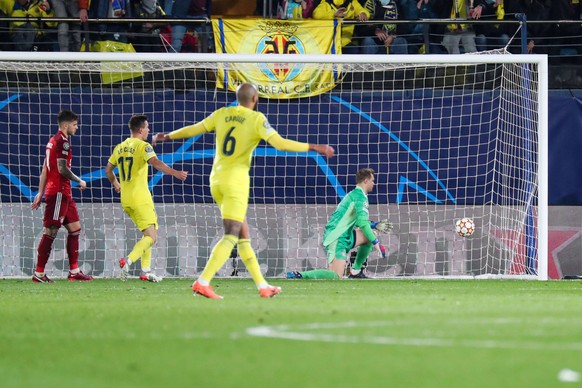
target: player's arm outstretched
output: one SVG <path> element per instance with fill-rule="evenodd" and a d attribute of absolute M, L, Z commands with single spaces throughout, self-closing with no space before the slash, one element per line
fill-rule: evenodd
<path fill-rule="evenodd" d="M 159 142 L 164 142 L 169 140 L 190 138 L 207 132 L 207 131 L 203 124 L 200 122 L 195 124 L 183 127 L 169 133 L 159 133 L 154 135 L 152 139 L 152 146 L 155 146 Z"/>
<path fill-rule="evenodd" d="M 46 160 L 45 160 L 39 180 L 38 192 L 35 196 L 31 205 L 31 207 L 34 211 L 40 207 L 42 199 L 46 186 L 48 178 L 47 179 L 48 172 L 46 164 Z"/>
<path fill-rule="evenodd" d="M 188 177 L 188 172 L 186 171 L 177 170 L 169 166 L 154 156 L 148 160 L 148 163 L 153 166 L 157 170 L 169 175 L 173 176 L 179 180 L 183 181 Z"/>
<path fill-rule="evenodd" d="M 304 143 L 284 138 L 277 133 L 275 133 L 268 138 L 267 142 L 272 146 L 277 149 L 282 151 L 295 152 L 306 152 L 312 150 L 327 158 L 331 158 L 335 152 L 334 148 L 326 144 L 316 144 Z"/>

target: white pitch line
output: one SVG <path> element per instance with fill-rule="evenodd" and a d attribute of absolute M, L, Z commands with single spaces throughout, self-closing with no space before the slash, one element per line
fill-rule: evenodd
<path fill-rule="evenodd" d="M 379 336 L 321 333 L 314 333 L 309 331 L 323 329 L 341 329 L 359 327 L 359 328 L 372 326 L 381 327 L 383 322 L 361 322 L 347 321 L 336 323 L 314 323 L 302 325 L 297 325 L 294 329 L 289 325 L 265 326 L 257 326 L 246 329 L 246 334 L 253 337 L 272 338 L 297 341 L 343 343 L 362 343 L 379 345 L 425 347 L 458 347 L 500 349 L 556 350 L 567 350 L 582 351 L 582 342 L 553 343 L 530 341 L 450 339 L 438 338 L 411 338 L 387 336 Z M 386 321 L 383 326 L 392 326 L 393 322 Z"/>

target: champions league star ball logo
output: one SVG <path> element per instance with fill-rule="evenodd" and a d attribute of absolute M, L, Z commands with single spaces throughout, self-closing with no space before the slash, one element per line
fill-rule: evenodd
<path fill-rule="evenodd" d="M 288 23 L 278 22 L 267 22 L 257 26 L 266 33 L 259 41 L 256 48 L 256 54 L 305 54 L 303 42 L 294 35 L 299 27 Z M 283 82 L 292 81 L 301 72 L 301 68 L 296 64 L 278 63 L 276 64 L 259 64 L 262 73 L 272 81 Z"/>

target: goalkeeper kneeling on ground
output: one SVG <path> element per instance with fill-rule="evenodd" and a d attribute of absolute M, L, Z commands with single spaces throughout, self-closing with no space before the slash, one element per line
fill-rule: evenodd
<path fill-rule="evenodd" d="M 347 253 L 357 246 L 357 253 L 348 278 L 367 278 L 361 268 L 374 248 L 384 259 L 386 255 L 385 249 L 374 233 L 373 229 L 385 233 L 392 231 L 392 224 L 388 221 L 372 222 L 368 220 L 369 215 L 367 194 L 374 189 L 374 170 L 370 168 L 365 168 L 358 171 L 356 175 L 356 187 L 343 198 L 326 226 L 323 239 L 323 244 L 327 254 L 328 264 L 328 269 L 305 271 L 301 272 L 295 271 L 287 273 L 287 278 L 296 279 L 338 279 L 343 276 L 346 264 Z"/>

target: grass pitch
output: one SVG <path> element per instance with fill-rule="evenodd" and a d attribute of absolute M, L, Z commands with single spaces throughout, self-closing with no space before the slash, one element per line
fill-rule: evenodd
<path fill-rule="evenodd" d="M 283 292 L 274 299 L 260 299 L 252 281 L 245 279 L 216 279 L 213 283 L 217 292 L 226 298 L 220 301 L 194 297 L 190 291 L 191 280 L 166 279 L 157 285 L 132 279 L 124 284 L 116 279 L 101 279 L 86 283 L 72 283 L 62 280 L 49 284 L 36 284 L 28 280 L 0 280 L 0 386 L 7 387 L 263 387 L 539 387 L 563 386 L 558 377 L 560 370 L 569 369 L 582 373 L 582 281 L 436 281 L 392 280 L 388 281 L 348 280 L 334 281 L 272 280 L 273 284 L 283 286 Z"/>

